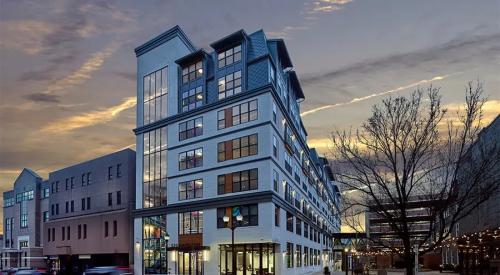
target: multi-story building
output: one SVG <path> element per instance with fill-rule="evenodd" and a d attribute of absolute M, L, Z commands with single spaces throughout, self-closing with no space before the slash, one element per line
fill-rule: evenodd
<path fill-rule="evenodd" d="M 2 268 L 35 267 L 45 267 L 45 262 L 42 249 L 43 241 L 41 234 L 43 226 L 42 214 L 48 209 L 47 194 L 43 191 L 46 184 L 40 176 L 30 169 L 24 168 L 15 181 L 12 190 L 3 192 L 4 236 L 1 254 L 2 254 Z"/>
<path fill-rule="evenodd" d="M 280 39 L 268 39 L 262 30 L 248 34 L 242 29 L 211 44 L 212 52 L 196 49 L 180 28 L 176 26 L 136 48 L 137 64 L 137 138 L 136 209 L 134 213 L 134 268 L 137 274 L 306 274 L 319 271 L 332 263 L 332 233 L 339 231 L 340 223 L 336 207 L 339 193 L 334 193 L 333 178 L 327 161 L 307 146 L 307 133 L 300 117 L 300 102 L 305 98 L 284 42 Z M 233 247 L 230 227 L 235 227 Z"/>
<path fill-rule="evenodd" d="M 47 257 L 50 269 L 58 270 L 62 274 L 78 274 L 88 267 L 108 265 L 129 266 L 132 262 L 131 254 L 132 244 L 132 230 L 131 212 L 133 208 L 135 179 L 135 152 L 130 149 L 126 149 L 49 173 L 49 177 L 44 193 L 49 196 L 47 212 L 43 216 L 46 221 L 42 232 L 44 245 L 43 254 Z"/>

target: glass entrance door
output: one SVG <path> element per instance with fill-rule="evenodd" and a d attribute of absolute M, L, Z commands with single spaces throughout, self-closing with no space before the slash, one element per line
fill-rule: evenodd
<path fill-rule="evenodd" d="M 178 266 L 178 274 L 183 275 L 203 275 L 203 251 L 192 251 L 190 252 L 178 252 L 179 265 Z"/>
<path fill-rule="evenodd" d="M 274 258 L 274 244 L 269 244 L 265 243 L 263 244 L 255 244 L 235 245 L 236 263 L 236 272 L 234 275 L 275 275 Z M 231 245 L 221 245 L 220 250 L 220 275 L 233 275 L 232 264 L 232 250 Z"/>

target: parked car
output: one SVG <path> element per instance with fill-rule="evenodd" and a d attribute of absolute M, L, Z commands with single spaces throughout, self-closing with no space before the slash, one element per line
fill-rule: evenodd
<path fill-rule="evenodd" d="M 47 273 L 43 270 L 20 270 L 16 272 L 15 275 L 47 275 Z"/>
<path fill-rule="evenodd" d="M 84 275 L 130 275 L 134 273 L 127 267 L 119 267 L 109 266 L 107 267 L 96 267 L 87 269 L 83 274 Z"/>

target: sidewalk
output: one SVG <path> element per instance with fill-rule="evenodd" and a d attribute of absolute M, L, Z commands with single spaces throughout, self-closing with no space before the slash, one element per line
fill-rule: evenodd
<path fill-rule="evenodd" d="M 441 273 L 438 271 L 427 271 L 425 272 L 420 272 L 417 274 L 428 275 L 440 275 L 438 274 L 444 275 L 442 274 L 451 275 L 458 275 L 458 273 Z M 404 275 L 405 273 L 401 271 L 402 272 L 396 272 L 391 271 L 387 272 L 387 275 Z M 345 275 L 345 272 L 331 272 L 331 275 Z M 377 275 L 377 273 L 376 271 L 372 271 L 371 270 L 370 275 Z M 316 272 L 318 273 L 313 273 L 313 275 L 323 275 L 323 273 L 321 272 Z M 349 275 L 353 274 L 350 272 L 349 272 Z"/>

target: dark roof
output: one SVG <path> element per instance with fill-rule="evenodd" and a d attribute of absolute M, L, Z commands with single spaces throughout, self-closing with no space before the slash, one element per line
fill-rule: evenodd
<path fill-rule="evenodd" d="M 277 44 L 278 56 L 284 69 L 293 67 L 291 60 L 286 47 L 285 43 L 283 39 L 269 39 L 268 41 L 276 42 Z"/>
<path fill-rule="evenodd" d="M 290 71 L 289 73 L 292 86 L 294 92 L 297 99 L 305 99 L 305 97 L 299 81 L 299 80 L 295 71 Z"/>
<path fill-rule="evenodd" d="M 201 60 L 203 57 L 208 55 L 203 49 L 199 49 L 199 50 L 193 52 L 176 60 L 175 62 L 179 65 L 182 66 L 191 64 L 194 62 Z"/>
<path fill-rule="evenodd" d="M 185 33 L 184 34 L 183 30 L 177 25 L 155 37 L 151 39 L 145 43 L 135 48 L 136 56 L 139 56 L 170 40 L 175 37 L 179 37 L 190 50 L 193 51 L 196 49 Z"/>
<path fill-rule="evenodd" d="M 247 38 L 247 36 L 246 32 L 242 29 L 240 30 L 235 32 L 216 41 L 210 44 L 210 45 L 215 51 L 220 50 L 229 45 L 231 45 L 241 41 Z"/>

